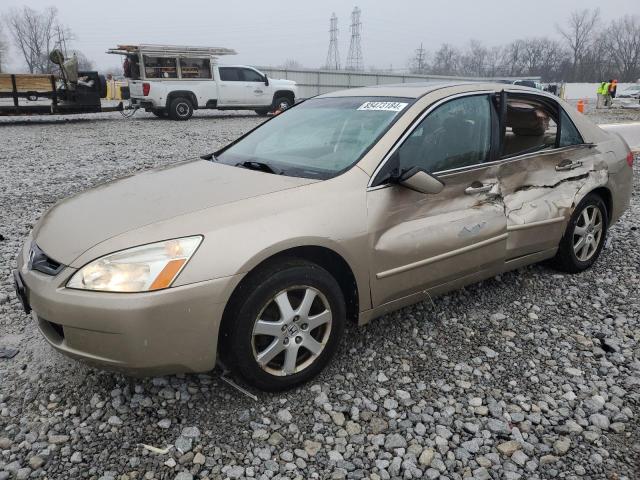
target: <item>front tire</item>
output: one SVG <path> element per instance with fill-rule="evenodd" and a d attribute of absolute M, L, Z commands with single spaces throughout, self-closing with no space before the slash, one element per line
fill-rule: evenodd
<path fill-rule="evenodd" d="M 600 196 L 594 193 L 590 193 L 579 203 L 572 215 L 555 257 L 550 262 L 554 268 L 570 273 L 582 272 L 592 266 L 598 258 L 603 248 L 605 243 L 609 219 L 606 205 Z"/>
<path fill-rule="evenodd" d="M 172 120 L 181 121 L 185 121 L 189 119 L 193 114 L 193 106 L 192 102 L 188 99 L 184 97 L 177 97 L 171 101 L 169 108 L 169 116 Z"/>
<path fill-rule="evenodd" d="M 343 332 L 346 316 L 345 300 L 338 283 L 326 270 L 315 264 L 297 260 L 290 260 L 261 270 L 253 275 L 238 291 L 222 326 L 219 344 L 223 363 L 251 385 L 265 391 L 276 391 L 288 389 L 307 381 L 317 375 L 327 364 L 334 355 Z"/>
<path fill-rule="evenodd" d="M 284 97 L 279 97 L 275 99 L 274 106 L 274 110 L 282 112 L 293 106 L 293 101 L 288 97 L 282 96 Z"/>

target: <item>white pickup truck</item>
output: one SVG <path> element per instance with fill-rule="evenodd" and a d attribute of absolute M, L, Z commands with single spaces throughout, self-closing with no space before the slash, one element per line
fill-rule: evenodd
<path fill-rule="evenodd" d="M 129 86 L 132 105 L 141 107 L 159 117 L 168 117 L 175 120 L 188 120 L 196 109 L 243 110 L 254 110 L 257 114 L 266 115 L 270 111 L 287 109 L 295 103 L 298 89 L 293 81 L 272 79 L 253 67 L 238 65 L 216 65 L 215 61 L 219 55 L 236 53 L 232 50 L 216 48 L 168 46 L 154 45 L 140 45 L 138 46 L 120 46 L 107 52 L 125 55 L 124 68 L 125 76 L 129 78 Z"/>

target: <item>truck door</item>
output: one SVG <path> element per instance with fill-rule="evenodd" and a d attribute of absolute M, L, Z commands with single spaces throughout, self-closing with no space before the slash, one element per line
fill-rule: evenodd
<path fill-rule="evenodd" d="M 246 105 L 259 106 L 270 105 L 272 101 L 269 88 L 265 83 L 265 77 L 257 71 L 249 68 L 242 68 L 242 74 L 246 84 Z"/>
<path fill-rule="evenodd" d="M 218 106 L 231 106 L 235 105 L 242 106 L 247 104 L 247 82 L 244 81 L 242 74 L 242 69 L 237 67 L 218 67 L 219 77 L 218 85 L 219 85 Z"/>

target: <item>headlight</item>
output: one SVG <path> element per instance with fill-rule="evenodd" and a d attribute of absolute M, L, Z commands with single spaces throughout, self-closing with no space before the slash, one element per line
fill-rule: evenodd
<path fill-rule="evenodd" d="M 169 287 L 189 260 L 201 242 L 203 236 L 194 236 L 155 243 L 129 249 L 107 255 L 89 263 L 74 274 L 67 284 L 67 288 L 113 292 L 143 292 L 163 289 Z"/>

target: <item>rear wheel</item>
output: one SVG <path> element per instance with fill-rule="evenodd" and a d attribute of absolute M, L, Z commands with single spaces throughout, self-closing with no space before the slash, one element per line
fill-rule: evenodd
<path fill-rule="evenodd" d="M 222 327 L 220 346 L 224 363 L 248 383 L 262 390 L 275 391 L 290 388 L 312 378 L 322 370 L 334 355 L 344 328 L 346 314 L 344 297 L 336 280 L 324 269 L 315 264 L 294 260 L 262 270 L 241 287 L 229 316 Z"/>
<path fill-rule="evenodd" d="M 609 218 L 605 203 L 599 195 L 592 193 L 584 198 L 577 206 L 568 224 L 556 255 L 551 261 L 552 266 L 560 270 L 572 273 L 577 273 L 585 270 L 595 263 L 601 252 L 605 242 Z"/>
<path fill-rule="evenodd" d="M 184 97 L 177 97 L 171 101 L 169 108 L 169 117 L 174 120 L 185 121 L 189 119 L 193 114 L 193 105 L 190 100 Z"/>

